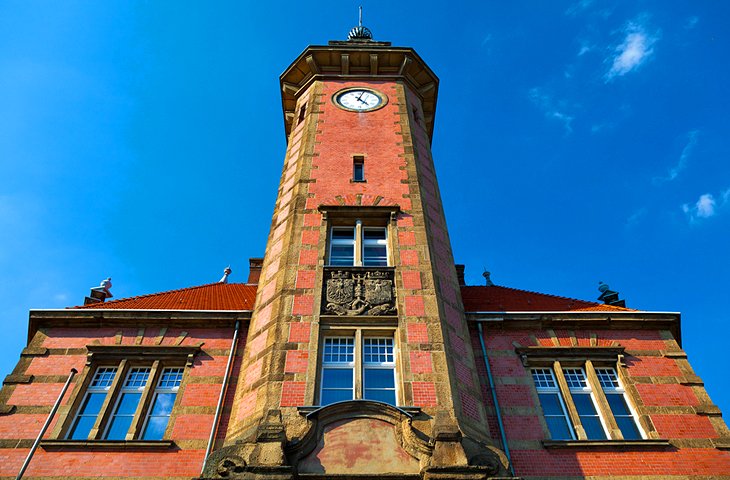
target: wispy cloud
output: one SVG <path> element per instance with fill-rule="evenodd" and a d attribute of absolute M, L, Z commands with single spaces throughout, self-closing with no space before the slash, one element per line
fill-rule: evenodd
<path fill-rule="evenodd" d="M 691 16 L 685 21 L 684 28 L 688 30 L 693 28 L 697 25 L 699 21 L 699 17 L 695 16 Z"/>
<path fill-rule="evenodd" d="M 625 226 L 627 228 L 632 228 L 641 222 L 642 219 L 647 215 L 648 211 L 647 207 L 642 207 L 629 216 L 626 221 Z"/>
<path fill-rule="evenodd" d="M 624 36 L 623 42 L 615 48 L 607 62 L 611 63 L 611 67 L 605 76 L 606 83 L 612 80 L 616 77 L 622 76 L 640 67 L 653 53 L 653 46 L 659 38 L 659 33 L 650 33 L 641 21 L 637 20 L 628 23 L 622 32 Z"/>
<path fill-rule="evenodd" d="M 708 219 L 714 217 L 727 210 L 730 205 L 730 187 L 720 193 L 718 199 L 711 193 L 707 193 L 700 195 L 699 199 L 693 204 L 684 204 L 680 207 L 686 215 L 691 225 L 704 219 Z"/>
<path fill-rule="evenodd" d="M 658 184 L 675 180 L 683 170 L 687 167 L 692 151 L 696 145 L 699 133 L 699 130 L 693 130 L 687 133 L 687 141 L 676 164 L 670 168 L 666 176 L 657 177 L 653 178 L 653 183 Z"/>
<path fill-rule="evenodd" d="M 574 116 L 567 113 L 562 105 L 562 102 L 556 101 L 553 97 L 542 90 L 542 89 L 536 87 L 531 89 L 528 94 L 528 98 L 541 110 L 547 118 L 557 120 L 562 123 L 566 133 L 566 135 L 572 133 L 572 123 L 574 119 Z"/>
<path fill-rule="evenodd" d="M 580 0 L 572 5 L 566 10 L 565 14 L 569 16 L 575 16 L 583 12 L 589 8 L 593 4 L 594 0 Z"/>

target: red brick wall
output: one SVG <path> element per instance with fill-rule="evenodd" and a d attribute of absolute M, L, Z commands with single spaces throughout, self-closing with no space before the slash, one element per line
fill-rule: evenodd
<path fill-rule="evenodd" d="M 71 478 L 110 475 L 121 477 L 147 477 L 191 478 L 199 475 L 228 357 L 233 332 L 233 328 L 168 328 L 161 342 L 162 346 L 178 344 L 182 331 L 186 330 L 187 334 L 180 344 L 185 345 L 203 344 L 202 351 L 188 370 L 179 393 L 178 401 L 170 421 L 171 438 L 176 444 L 175 448 L 153 450 L 129 447 L 112 451 L 75 447 L 67 447 L 63 449 L 39 448 L 24 478 L 41 477 Z M 85 346 L 94 343 L 105 345 L 136 345 L 140 328 L 48 328 L 38 333 L 32 345 L 49 349 L 46 354 L 22 360 L 15 374 L 33 375 L 31 383 L 6 385 L 4 392 L 11 391 L 7 403 L 16 407 L 12 414 L 0 416 L 0 437 L 3 441 L 0 451 L 0 477 L 15 477 L 23 461 L 58 395 L 71 368 L 79 369 L 80 374 L 75 377 L 76 383 L 83 377 L 86 360 Z M 141 345 L 155 345 L 161 332 L 160 326 L 144 326 Z M 218 437 L 223 436 L 230 414 L 233 389 L 229 389 L 221 420 L 222 427 Z M 233 366 L 231 381 L 236 383 L 244 342 L 239 342 L 238 356 Z M 44 437 L 52 440 L 55 424 L 62 419 L 63 407 Z M 68 405 L 73 396 L 74 388 L 72 384 L 61 405 Z M 241 336 L 245 339 L 246 329 L 241 328 Z M 68 418 L 72 418 L 74 412 L 69 412 Z"/>
<path fill-rule="evenodd" d="M 703 404 L 697 390 L 703 387 L 686 381 L 683 355 L 663 356 L 666 351 L 677 351 L 676 343 L 656 331 L 637 331 L 597 330 L 572 332 L 555 330 L 555 338 L 550 331 L 510 330 L 489 325 L 484 337 L 508 441 L 517 475 L 527 478 L 560 477 L 654 475 L 664 476 L 695 475 L 711 478 L 730 474 L 730 452 L 713 448 L 712 440 L 722 435 L 707 416 L 690 413 L 691 408 Z M 541 423 L 542 414 L 529 371 L 522 364 L 515 351 L 515 343 L 522 346 L 534 346 L 532 334 L 542 346 L 555 346 L 554 339 L 562 346 L 572 346 L 571 336 L 582 346 L 591 346 L 591 333 L 595 336 L 596 345 L 615 345 L 626 347 L 625 372 L 629 385 L 624 385 L 636 410 L 648 418 L 653 432 L 646 432 L 650 437 L 668 440 L 672 443 L 672 448 L 641 448 L 587 449 L 583 448 L 545 449 L 541 442 L 550 438 Z M 486 381 L 486 370 L 480 354 L 477 364 L 483 384 L 482 393 L 485 402 L 493 413 L 491 398 Z M 476 328 L 472 328 L 472 340 L 475 353 L 480 349 Z M 496 417 L 490 414 L 489 422 L 496 433 Z M 664 407 L 669 408 L 668 413 L 660 413 Z"/>

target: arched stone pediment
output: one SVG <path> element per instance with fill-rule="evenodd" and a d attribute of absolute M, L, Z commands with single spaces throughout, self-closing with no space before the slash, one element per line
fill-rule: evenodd
<path fill-rule="evenodd" d="M 354 400 L 332 404 L 307 414 L 310 428 L 300 441 L 291 444 L 286 451 L 291 465 L 300 473 L 325 474 L 383 474 L 388 473 L 417 474 L 428 464 L 432 450 L 431 446 L 412 429 L 411 415 L 403 410 L 384 403 L 366 400 Z"/>

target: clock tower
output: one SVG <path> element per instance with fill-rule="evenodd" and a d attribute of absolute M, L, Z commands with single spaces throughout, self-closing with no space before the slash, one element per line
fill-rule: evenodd
<path fill-rule="evenodd" d="M 296 474 L 365 476 L 394 473 L 412 478 L 483 478 L 507 474 L 509 466 L 491 433 L 481 391 L 431 152 L 439 80 L 414 50 L 373 40 L 369 30 L 361 26 L 353 28 L 346 41 L 333 41 L 325 46 L 309 46 L 280 77 L 287 150 L 252 317 L 223 447 L 212 454 L 205 470 L 211 477 L 239 471 L 282 479 Z"/>

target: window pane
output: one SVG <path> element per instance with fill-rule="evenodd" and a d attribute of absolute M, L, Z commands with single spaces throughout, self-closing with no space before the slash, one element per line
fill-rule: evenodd
<path fill-rule="evenodd" d="M 564 411 L 557 393 L 553 393 L 549 394 L 538 394 L 539 399 L 543 409 L 544 416 L 557 415 L 564 416 Z"/>
<path fill-rule="evenodd" d="M 365 228 L 363 234 L 365 240 L 386 240 L 386 233 L 385 228 Z"/>
<path fill-rule="evenodd" d="M 91 429 L 92 429 L 96 419 L 96 416 L 79 416 L 77 419 L 68 436 L 69 439 L 76 440 L 86 440 L 88 437 Z"/>
<path fill-rule="evenodd" d="M 126 393 L 122 395 L 115 413 L 117 415 L 134 415 L 137 406 L 141 397 L 141 394 L 135 393 Z"/>
<path fill-rule="evenodd" d="M 170 415 L 175 401 L 176 395 L 175 393 L 159 393 L 155 396 L 155 400 L 150 412 L 150 415 L 153 416 Z"/>
<path fill-rule="evenodd" d="M 598 440 L 607 438 L 604 430 L 598 417 L 581 417 L 581 422 L 584 428 L 586 435 L 589 440 Z"/>
<path fill-rule="evenodd" d="M 133 416 L 117 416 L 112 419 L 109 429 L 106 436 L 106 439 L 111 440 L 124 440 L 133 420 Z"/>
<path fill-rule="evenodd" d="M 169 420 L 169 416 L 164 416 L 162 417 L 150 417 L 146 426 L 144 433 L 142 437 L 145 440 L 162 440 Z"/>
<path fill-rule="evenodd" d="M 323 389 L 321 393 L 321 401 L 320 403 L 322 406 L 341 401 L 349 400 L 353 399 L 353 390 L 327 390 Z"/>
<path fill-rule="evenodd" d="M 353 389 L 353 369 L 323 368 L 322 388 L 338 388 Z"/>
<path fill-rule="evenodd" d="M 591 398 L 589 394 L 577 394 L 573 393 L 573 398 L 575 405 L 579 415 L 597 415 L 595 407 Z"/>
<path fill-rule="evenodd" d="M 364 179 L 364 165 L 361 163 L 354 163 L 354 167 L 353 180 L 358 181 L 363 181 Z"/>
<path fill-rule="evenodd" d="M 606 393 L 606 398 L 612 411 L 615 416 L 632 416 L 626 404 L 624 399 L 623 394 L 610 394 Z"/>
<path fill-rule="evenodd" d="M 625 440 L 639 440 L 642 438 L 637 426 L 632 417 L 615 417 L 616 421 L 623 436 Z"/>
<path fill-rule="evenodd" d="M 394 389 L 395 387 L 394 369 L 376 369 L 370 368 L 364 370 L 364 389 Z"/>
<path fill-rule="evenodd" d="M 334 338 L 326 338 L 325 341 L 323 359 L 324 363 L 350 363 L 354 362 L 354 338 L 350 337 L 336 337 Z"/>
<path fill-rule="evenodd" d="M 366 399 L 378 401 L 394 405 L 396 404 L 395 390 L 373 390 L 365 389 L 364 394 L 364 398 Z"/>
<path fill-rule="evenodd" d="M 394 357 L 393 338 L 367 338 L 363 340 L 364 350 L 364 363 L 369 364 L 373 364 L 394 363 Z"/>
<path fill-rule="evenodd" d="M 79 415 L 85 415 L 83 416 L 91 415 L 96 416 L 100 411 L 103 403 L 106 397 L 106 393 L 89 393 L 86 397 L 84 404 L 81 409 Z"/>
<path fill-rule="evenodd" d="M 571 432 L 565 416 L 555 416 L 547 417 L 546 415 L 545 419 L 549 429 L 551 435 L 551 439 L 556 440 L 571 440 L 572 438 Z"/>
<path fill-rule="evenodd" d="M 346 228 L 332 228 L 332 240 L 354 240 L 354 235 L 355 229 L 351 227 Z"/>

